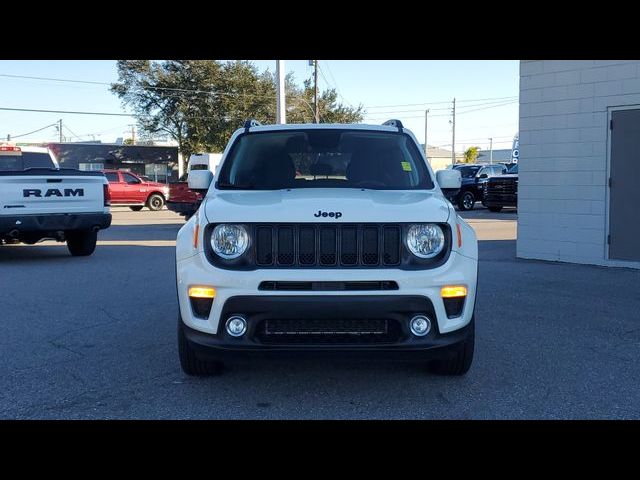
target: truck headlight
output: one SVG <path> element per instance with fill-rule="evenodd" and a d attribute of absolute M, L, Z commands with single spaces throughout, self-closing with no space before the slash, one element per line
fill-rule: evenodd
<path fill-rule="evenodd" d="M 406 242 L 409 249 L 414 255 L 420 258 L 426 259 L 434 257 L 442 251 L 445 245 L 445 237 L 442 228 L 435 224 L 414 224 L 409 227 L 407 233 Z"/>
<path fill-rule="evenodd" d="M 240 225 L 226 224 L 222 224 L 216 226 L 213 230 L 211 237 L 211 245 L 215 254 L 225 259 L 234 259 L 240 256 L 247 250 L 249 243 L 249 239 L 248 234 L 244 226 Z"/>

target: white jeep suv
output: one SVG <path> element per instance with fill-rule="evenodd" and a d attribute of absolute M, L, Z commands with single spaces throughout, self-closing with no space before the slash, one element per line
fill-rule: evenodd
<path fill-rule="evenodd" d="M 474 352 L 474 315 L 478 262 L 477 240 L 473 229 L 459 217 L 445 195 L 460 188 L 460 173 L 456 170 L 440 171 L 434 175 L 414 135 L 395 119 L 380 126 L 356 124 L 261 125 L 251 120 L 231 136 L 215 175 L 206 169 L 189 173 L 190 188 L 206 193 L 198 212 L 177 233 L 176 270 L 179 305 L 178 337 L 182 370 L 191 375 L 209 375 L 221 372 L 224 360 L 234 356 L 273 353 L 350 354 L 399 357 L 424 361 L 434 373 L 461 375 L 468 371 Z"/>

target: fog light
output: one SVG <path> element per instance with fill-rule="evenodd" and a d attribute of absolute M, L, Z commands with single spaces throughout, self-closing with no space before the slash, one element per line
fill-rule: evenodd
<path fill-rule="evenodd" d="M 416 336 L 424 336 L 428 334 L 431 328 L 431 322 L 429 318 L 425 316 L 421 315 L 417 315 L 411 319 L 409 324 L 411 332 Z"/>
<path fill-rule="evenodd" d="M 239 337 L 243 335 L 246 331 L 247 327 L 247 322 L 243 317 L 239 316 L 232 316 L 227 320 L 226 325 L 226 330 L 228 334 L 234 337 Z"/>

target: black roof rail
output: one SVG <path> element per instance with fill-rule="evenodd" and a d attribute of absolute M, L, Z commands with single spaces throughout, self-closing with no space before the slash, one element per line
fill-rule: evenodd
<path fill-rule="evenodd" d="M 391 119 L 383 123 L 384 126 L 388 126 L 397 127 L 400 132 L 402 132 L 404 127 L 401 121 L 396 119 Z"/>
<path fill-rule="evenodd" d="M 261 126 L 262 124 L 256 120 L 254 119 L 249 119 L 245 121 L 244 125 L 245 133 L 247 133 L 251 127 Z"/>

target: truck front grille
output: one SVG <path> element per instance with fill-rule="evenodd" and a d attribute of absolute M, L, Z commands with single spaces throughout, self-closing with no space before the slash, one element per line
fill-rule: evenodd
<path fill-rule="evenodd" d="M 512 195 L 517 193 L 517 183 L 510 181 L 497 181 L 493 182 L 487 182 L 484 190 L 486 195 Z"/>

